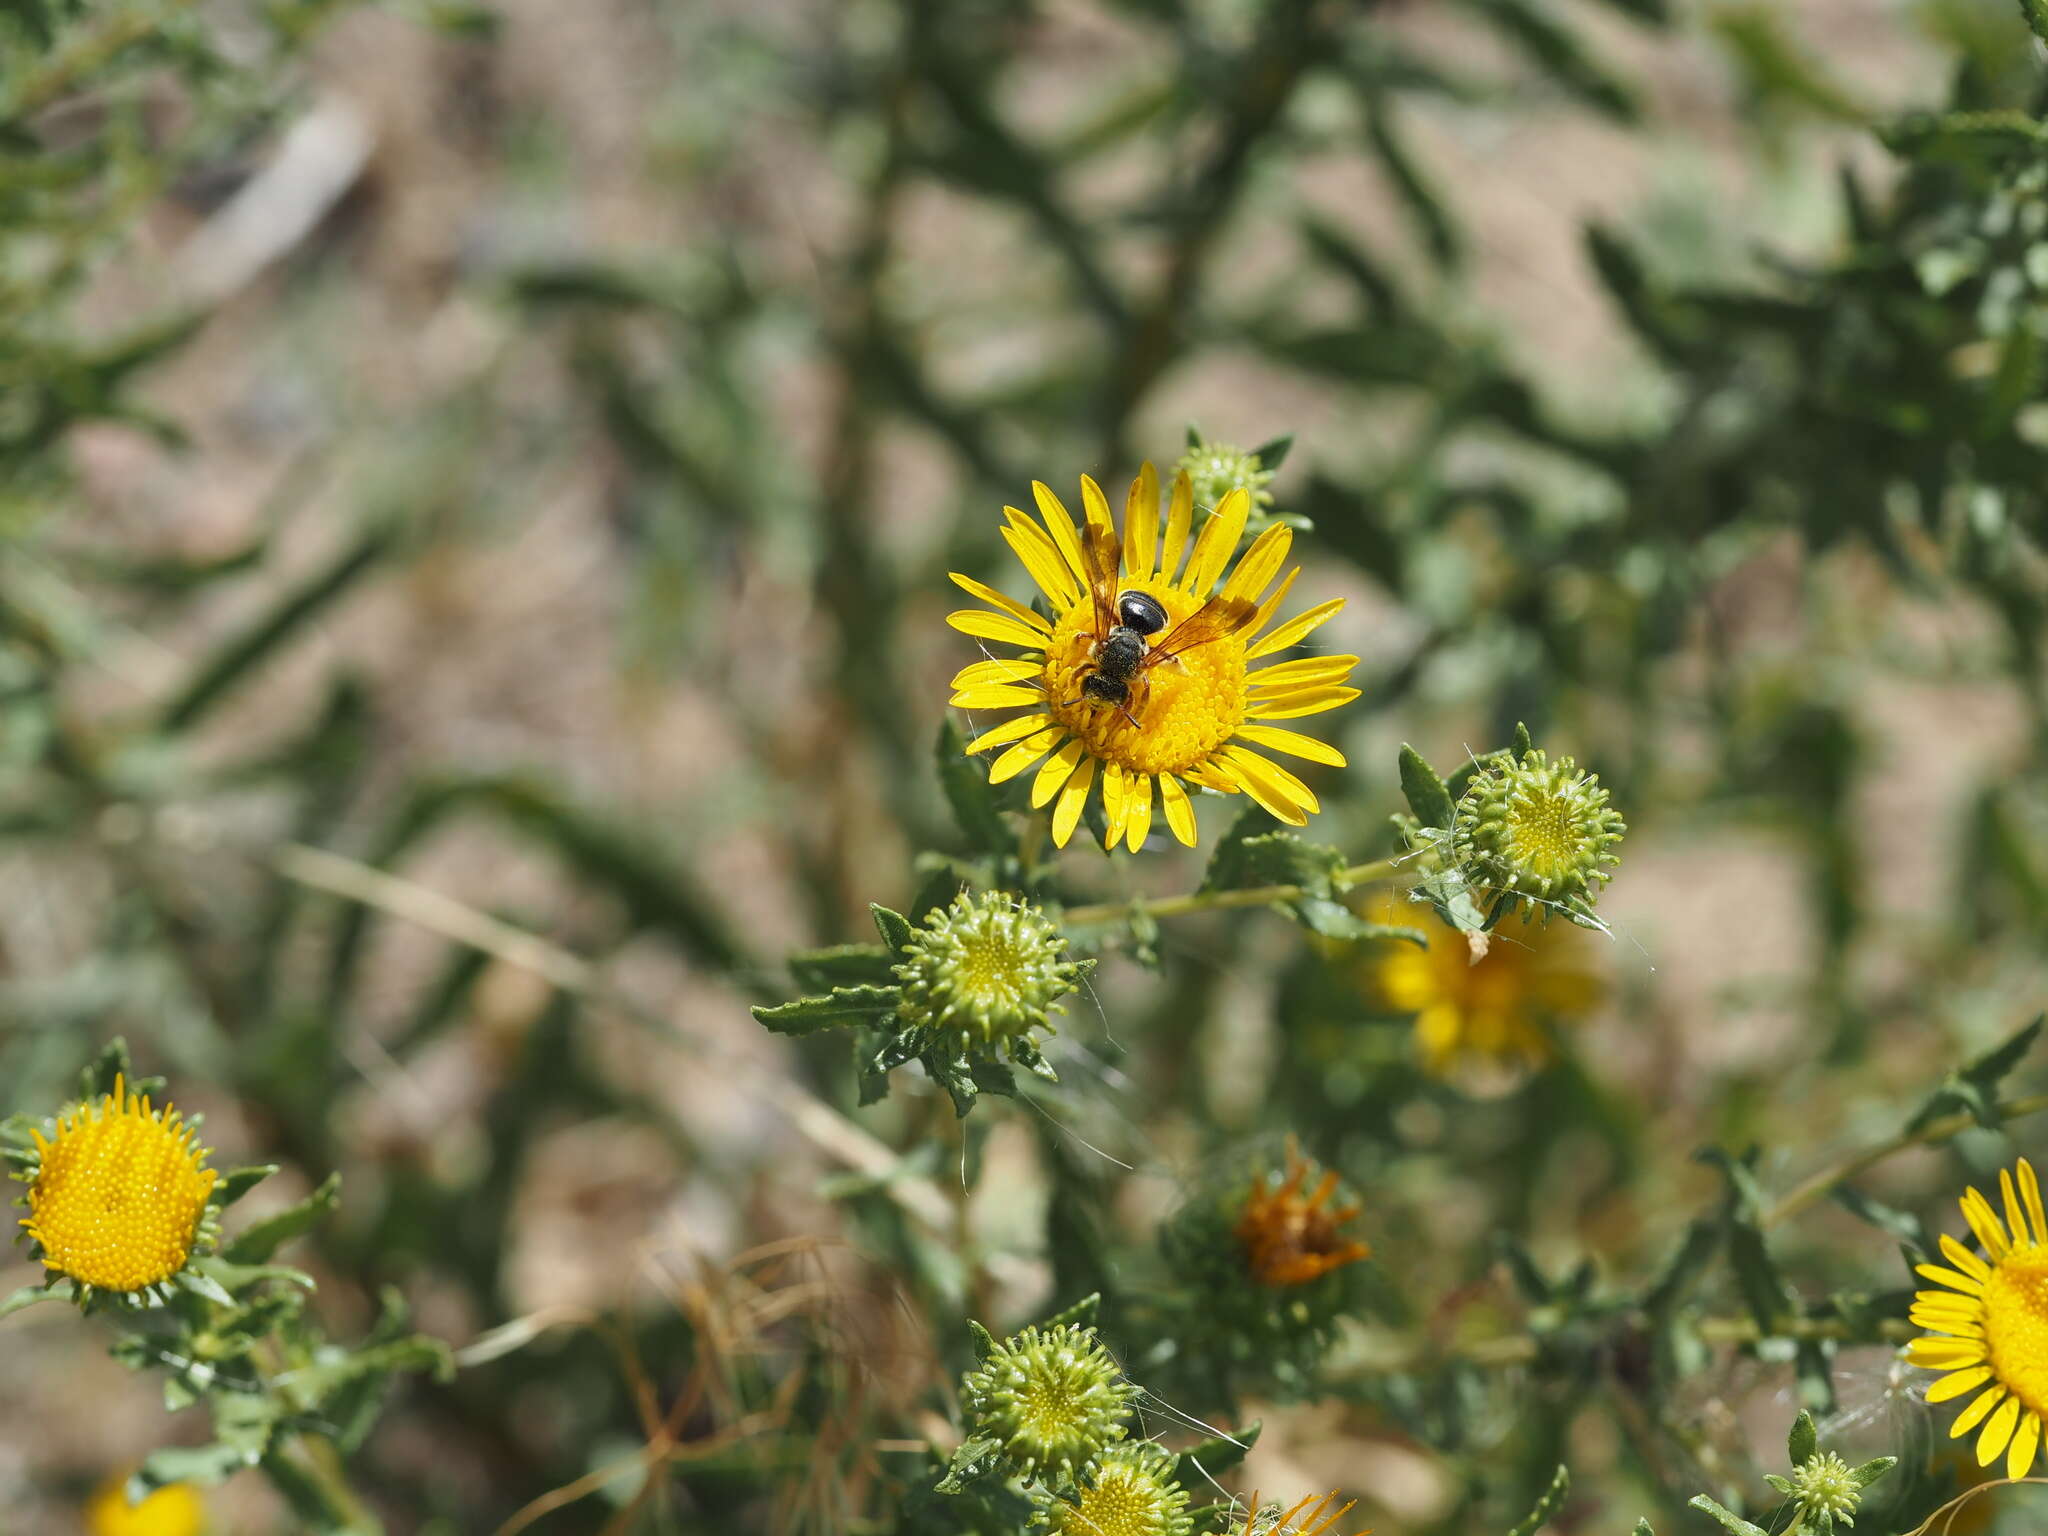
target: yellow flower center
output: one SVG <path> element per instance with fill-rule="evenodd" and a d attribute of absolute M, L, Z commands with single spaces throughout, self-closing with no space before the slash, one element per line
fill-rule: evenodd
<path fill-rule="evenodd" d="M 1052 717 L 1083 740 L 1087 754 L 1138 774 L 1182 773 L 1200 764 L 1230 739 L 1244 718 L 1246 661 L 1243 635 L 1218 639 L 1146 669 L 1132 685 L 1130 700 L 1124 707 L 1083 696 L 1083 680 L 1093 668 L 1094 614 L 1091 602 L 1082 602 L 1062 616 L 1047 643 L 1043 677 Z M 1155 578 L 1121 583 L 1118 592 L 1141 591 L 1155 598 L 1168 615 L 1163 637 L 1205 601 Z"/>
<path fill-rule="evenodd" d="M 985 1004 L 993 1011 L 1014 1009 L 1024 1000 L 1022 983 L 1026 978 L 1027 958 L 1007 936 L 999 933 L 979 933 L 964 939 L 956 973 L 956 990 Z"/>
<path fill-rule="evenodd" d="M 112 1292 L 133 1292 L 171 1277 L 186 1264 L 217 1174 L 204 1166 L 194 1133 L 177 1114 L 152 1110 L 147 1097 L 129 1098 L 119 1080 L 114 1093 L 59 1120 L 57 1140 L 47 1143 L 35 1132 L 41 1165 L 28 1190 L 29 1217 L 21 1223 L 42 1249 L 42 1264 L 84 1285 Z"/>
<path fill-rule="evenodd" d="M 1517 794 L 1510 807 L 1506 824 L 1507 853 L 1509 862 L 1543 878 L 1560 882 L 1577 867 L 1583 839 L 1575 804 L 1560 795 L 1540 791 Z"/>
<path fill-rule="evenodd" d="M 1101 1468 L 1094 1484 L 1081 1490 L 1077 1504 L 1055 1503 L 1055 1528 L 1066 1536 L 1159 1536 L 1167 1521 L 1158 1480 L 1143 1470 L 1112 1464 Z"/>
<path fill-rule="evenodd" d="M 2018 1397 L 2026 1408 L 2037 1413 L 2048 1411 L 2048 1248 L 2032 1246 L 2015 1250 L 1996 1263 L 1985 1285 L 1983 1301 L 1987 1350 L 1996 1379 Z"/>

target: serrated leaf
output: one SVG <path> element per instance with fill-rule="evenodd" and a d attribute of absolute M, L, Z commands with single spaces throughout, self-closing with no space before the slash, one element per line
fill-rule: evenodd
<path fill-rule="evenodd" d="M 1441 776 L 1411 744 L 1403 743 L 1399 758 L 1399 771 L 1401 788 L 1412 812 L 1424 827 L 1450 829 L 1455 818 L 1452 799 Z"/>
<path fill-rule="evenodd" d="M 235 1204 L 264 1180 L 278 1172 L 280 1164 L 267 1164 L 236 1168 L 223 1174 L 211 1194 L 211 1203 L 223 1211 Z"/>
<path fill-rule="evenodd" d="M 319 1536 L 375 1536 L 379 1529 L 345 1501 L 339 1489 L 327 1479 L 311 1476 L 299 1462 L 280 1452 L 273 1452 L 259 1462 L 272 1488 L 284 1498 L 299 1528 Z"/>
<path fill-rule="evenodd" d="M 1341 902 L 1319 897 L 1304 897 L 1288 904 L 1288 909 L 1303 927 L 1323 937 L 1346 942 L 1359 942 L 1371 940 L 1404 941 L 1426 947 L 1427 937 L 1421 930 L 1409 927 L 1377 923 L 1363 919 Z"/>
<path fill-rule="evenodd" d="M 1655 1536 L 1654 1531 L 1646 1517 L 1639 1517 L 1631 1536 Z"/>
<path fill-rule="evenodd" d="M 1725 1528 L 1737 1536 L 1768 1536 L 1761 1528 L 1728 1510 L 1706 1495 L 1698 1495 L 1689 1502 L 1689 1506 L 1713 1517 Z"/>
<path fill-rule="evenodd" d="M 1561 1464 L 1557 1468 L 1551 1482 L 1527 1516 L 1510 1531 L 1509 1536 L 1532 1536 L 1559 1511 L 1569 1491 L 1570 1479 L 1567 1467 Z"/>
<path fill-rule="evenodd" d="M 1996 1046 L 1954 1070 L 1907 1123 L 1906 1129 L 1909 1134 L 1948 1114 L 1963 1109 L 1988 1128 L 1997 1128 L 1996 1091 L 2001 1082 L 2020 1062 L 2040 1034 L 2048 1015 L 2041 1015 Z"/>
<path fill-rule="evenodd" d="M 237 1472 L 255 1464 L 256 1460 L 237 1448 L 218 1444 L 204 1446 L 165 1448 L 150 1454 L 128 1480 L 125 1491 L 130 1501 L 138 1501 L 160 1488 L 178 1483 L 190 1483 L 215 1487 Z"/>
<path fill-rule="evenodd" d="M 309 1231 L 315 1224 L 338 1208 L 342 1176 L 337 1172 L 331 1174 L 306 1198 L 252 1225 L 224 1246 L 222 1256 L 233 1264 L 262 1264 L 270 1260 L 282 1244 Z"/>
<path fill-rule="evenodd" d="M 978 1434 L 963 1442 L 949 1460 L 945 1474 L 934 1486 L 936 1492 L 951 1495 L 963 1494 L 970 1484 L 995 1472 L 1001 1466 L 1001 1443 L 993 1437 Z"/>
<path fill-rule="evenodd" d="M 912 946 L 915 932 L 910 922 L 901 914 L 878 904 L 870 903 L 870 912 L 884 943 L 893 955 L 900 960 L 908 954 Z"/>
<path fill-rule="evenodd" d="M 1899 1458 L 1895 1456 L 1879 1456 L 1853 1469 L 1850 1476 L 1858 1488 L 1866 1488 L 1884 1476 L 1898 1464 Z"/>
<path fill-rule="evenodd" d="M 752 1016 L 770 1031 L 793 1036 L 804 1036 L 827 1029 L 873 1023 L 895 1012 L 902 996 L 898 987 L 857 986 L 833 988 L 829 994 L 800 999 L 783 1005 L 752 1007 Z"/>
<path fill-rule="evenodd" d="M 2038 40 L 2048 43 L 2048 0 L 2019 0 L 2019 7 L 2021 15 Z"/>
<path fill-rule="evenodd" d="M 1831 1193 L 1835 1201 L 1863 1221 L 1897 1238 L 1923 1254 L 1934 1251 L 1923 1219 L 1879 1201 L 1847 1185 L 1837 1185 Z"/>
<path fill-rule="evenodd" d="M 1348 865 L 1342 852 L 1334 848 L 1307 843 L 1288 831 L 1266 830 L 1275 826 L 1266 812 L 1250 806 L 1237 819 L 1214 850 L 1200 890 L 1256 889 L 1265 886 L 1299 886 L 1314 896 L 1326 898 L 1332 894 L 1335 876 Z"/>

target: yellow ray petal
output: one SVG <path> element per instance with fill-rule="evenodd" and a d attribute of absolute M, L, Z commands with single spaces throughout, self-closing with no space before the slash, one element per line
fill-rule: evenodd
<path fill-rule="evenodd" d="M 1064 610 L 1078 600 L 1079 592 L 1062 556 L 1041 527 L 1014 509 L 1005 508 L 1005 516 L 1018 520 L 1000 531 L 1006 543 L 1056 609 Z"/>
<path fill-rule="evenodd" d="M 1207 597 L 1241 539 L 1250 508 L 1249 495 L 1241 486 L 1232 490 L 1210 515 L 1197 538 L 1182 588 L 1197 597 Z"/>
<path fill-rule="evenodd" d="M 2000 1169 L 1999 1180 L 2006 1225 L 2015 1246 L 2024 1246 L 2029 1242 L 2028 1229 L 2016 1186 L 2009 1170 Z"/>
<path fill-rule="evenodd" d="M 1346 655 L 1330 655 L 1299 658 L 1252 671 L 1247 675 L 1247 687 L 1284 692 L 1314 684 L 1341 683 L 1357 664 L 1358 658 Z"/>
<path fill-rule="evenodd" d="M 1985 1360 L 1985 1345 L 1981 1340 L 1924 1336 L 1913 1340 L 1907 1346 L 1907 1358 L 1912 1364 L 1940 1371 L 1975 1365 Z"/>
<path fill-rule="evenodd" d="M 1043 482 L 1034 481 L 1032 486 L 1035 502 L 1052 540 L 1074 575 L 1078 592 L 1086 592 L 1086 567 L 1077 530 L 1073 520 L 1061 501 Z"/>
<path fill-rule="evenodd" d="M 1961 1412 L 1951 1427 L 1950 1438 L 1959 1438 L 1974 1428 L 2006 1396 L 2006 1389 L 1994 1382 Z"/>
<path fill-rule="evenodd" d="M 1078 737 L 1065 745 L 1042 765 L 1034 779 L 1030 795 L 1030 804 L 1034 809 L 1044 806 L 1059 791 L 1073 773 L 1086 750 L 1086 743 Z"/>
<path fill-rule="evenodd" d="M 1925 1303 L 1915 1303 L 1909 1309 L 1909 1320 L 1916 1325 L 1933 1331 L 1958 1337 L 1980 1339 L 1984 1337 L 1984 1325 L 1974 1316 Z"/>
<path fill-rule="evenodd" d="M 1247 704 L 1245 715 L 1248 720 L 1274 720 L 1294 718 L 1322 712 L 1347 704 L 1361 695 L 1356 688 L 1323 686 L 1307 688 L 1257 700 Z"/>
<path fill-rule="evenodd" d="M 1175 837 L 1183 846 L 1194 847 L 1196 842 L 1196 820 L 1187 792 L 1177 779 L 1169 775 L 1161 775 L 1159 781 L 1160 800 L 1170 829 Z"/>
<path fill-rule="evenodd" d="M 1045 632 L 1027 626 L 1006 615 L 978 609 L 957 610 L 947 615 L 947 623 L 956 630 L 968 635 L 1035 650 L 1042 648 L 1046 638 Z"/>
<path fill-rule="evenodd" d="M 1089 476 L 1084 474 L 1080 477 L 1085 517 L 1090 524 L 1114 531 L 1110 510 L 1106 499 L 1098 484 Z"/>
<path fill-rule="evenodd" d="M 1170 583 L 1174 581 L 1188 540 L 1192 516 L 1192 485 L 1188 473 L 1183 469 L 1177 474 L 1172 487 L 1160 564 L 1158 573 L 1161 579 Z"/>
<path fill-rule="evenodd" d="M 1956 1269 L 1980 1281 L 1988 1280 L 1992 1269 L 1985 1261 L 1947 1234 L 1939 1234 L 1938 1243 L 1942 1253 Z"/>
<path fill-rule="evenodd" d="M 950 681 L 954 689 L 992 684 L 1012 684 L 1039 680 L 1044 665 L 1034 658 L 995 658 L 972 663 L 960 669 Z"/>
<path fill-rule="evenodd" d="M 1930 1404 L 1948 1401 L 1966 1393 L 1990 1379 L 1992 1372 L 1988 1366 L 1980 1366 L 1956 1371 L 1943 1377 L 1928 1388 L 1925 1397 Z"/>
<path fill-rule="evenodd" d="M 1926 1278 L 1972 1297 L 1980 1297 L 1984 1287 L 1978 1280 L 1954 1270 L 1931 1264 L 1915 1265 L 1915 1272 Z"/>
<path fill-rule="evenodd" d="M 991 709 L 1043 705 L 1045 698 L 1042 690 L 1011 685 L 984 684 L 955 691 L 948 700 L 950 706 L 967 709 Z"/>
<path fill-rule="evenodd" d="M 1018 603 L 986 584 L 957 572 L 949 572 L 950 579 L 961 588 L 1042 635 L 1049 635 L 1052 627 L 1047 620 L 1023 605 Z"/>
<path fill-rule="evenodd" d="M 2042 1425 L 2037 1414 L 2030 1410 L 2022 1417 L 2008 1450 L 2006 1472 L 2007 1477 L 2015 1480 L 2027 1477 L 2031 1471 L 2040 1442 Z"/>
<path fill-rule="evenodd" d="M 1308 813 L 1319 809 L 1315 798 L 1297 778 L 1268 759 L 1242 748 L 1226 747 L 1221 755 L 1249 795 L 1278 819 L 1291 825 L 1305 825 Z"/>
<path fill-rule="evenodd" d="M 1159 521 L 1159 483 L 1156 469 L 1150 461 L 1146 461 L 1131 486 L 1127 497 L 1123 528 L 1124 568 L 1132 579 L 1142 581 L 1151 577 L 1157 552 Z"/>
<path fill-rule="evenodd" d="M 992 785 L 1003 783 L 1016 776 L 1035 763 L 1056 745 L 1065 735 L 1065 728 L 1055 725 L 1042 730 L 1012 747 L 990 765 L 989 781 Z"/>
<path fill-rule="evenodd" d="M 965 751 L 972 754 L 1017 741 L 1051 724 L 1050 717 L 1042 714 L 1022 717 L 1004 722 L 977 736 L 966 744 Z"/>
<path fill-rule="evenodd" d="M 1069 840 L 1085 806 L 1095 767 L 1095 758 L 1083 759 L 1082 764 L 1062 790 L 1052 818 L 1052 835 L 1056 847 L 1064 848 Z"/>
<path fill-rule="evenodd" d="M 1987 1199 L 1972 1186 L 1967 1190 L 1960 1203 L 1963 1215 L 1993 1262 L 2003 1259 L 2010 1250 L 2010 1242 L 2002 1225 Z"/>
<path fill-rule="evenodd" d="M 1315 738 L 1288 729 L 1248 724 L 1240 726 L 1235 734 L 1237 739 L 1249 741 L 1267 748 L 1331 766 L 1344 767 L 1347 760 L 1339 750 Z"/>
<path fill-rule="evenodd" d="M 1340 598 L 1330 600 L 1303 612 L 1259 640 L 1247 653 L 1248 659 L 1256 659 L 1282 651 L 1297 643 L 1343 608 L 1346 600 Z"/>
<path fill-rule="evenodd" d="M 1225 596 L 1244 598 L 1256 603 L 1279 571 L 1291 547 L 1292 531 L 1286 524 L 1274 524 L 1261 533 L 1237 564 L 1223 588 Z"/>
<path fill-rule="evenodd" d="M 1241 632 L 1249 647 L 1251 639 L 1264 631 L 1271 622 L 1301 572 L 1302 567 L 1296 566 L 1287 572 L 1274 589 L 1260 604 L 1252 620 Z M 1259 653 L 1247 650 L 1248 660 Z"/>
<path fill-rule="evenodd" d="M 2017 1163 L 2020 1187 L 2033 1226 L 2033 1239 L 2036 1244 L 2048 1245 L 2048 1212 L 2044 1207 L 2040 1186 L 2035 1171 L 2027 1159 L 2021 1158 Z"/>
<path fill-rule="evenodd" d="M 1127 802 L 1126 848 L 1134 854 L 1143 848 L 1149 834 L 1152 819 L 1153 779 L 1151 774 L 1134 774 Z"/>
<path fill-rule="evenodd" d="M 1991 1415 L 1985 1423 L 1976 1443 L 1975 1453 L 1980 1466 L 1987 1466 L 2007 1449 L 2017 1425 L 2021 1407 L 2018 1397 L 2008 1397 Z"/>
<path fill-rule="evenodd" d="M 1127 779 L 1121 764 L 1105 763 L 1102 773 L 1102 792 L 1105 817 L 1105 850 L 1113 850 L 1122 839 L 1125 824 Z"/>
<path fill-rule="evenodd" d="M 1218 757 L 1212 757 L 1183 771 L 1181 777 L 1192 784 L 1226 793 L 1243 793 L 1243 787 L 1235 771 Z"/>

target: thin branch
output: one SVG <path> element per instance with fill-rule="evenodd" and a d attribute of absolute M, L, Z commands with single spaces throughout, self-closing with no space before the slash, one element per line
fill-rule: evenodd
<path fill-rule="evenodd" d="M 1194 912 L 1262 906 L 1313 897 L 1317 892 L 1296 883 L 1198 892 L 1163 898 L 1135 898 L 1125 901 L 1083 905 L 1065 909 L 1061 918 L 1066 924 L 1083 925 L 1112 922 L 1138 915 L 1160 918 Z M 1391 877 L 1400 872 L 1402 861 L 1395 857 L 1352 866 L 1338 872 L 1331 882 L 1340 890 Z"/>

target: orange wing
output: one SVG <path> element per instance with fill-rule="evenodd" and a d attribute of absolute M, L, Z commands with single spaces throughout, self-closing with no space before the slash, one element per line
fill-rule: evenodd
<path fill-rule="evenodd" d="M 1246 597 L 1226 597 L 1220 594 L 1211 598 L 1198 610 L 1150 646 L 1138 669 L 1143 671 L 1168 658 L 1237 633 L 1256 618 L 1259 606 Z"/>
<path fill-rule="evenodd" d="M 1095 637 L 1105 639 L 1116 622 L 1116 601 L 1120 567 L 1121 546 L 1112 529 L 1090 521 L 1081 530 L 1083 564 L 1095 611 Z"/>

